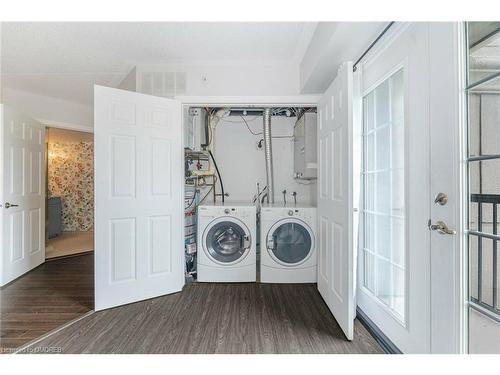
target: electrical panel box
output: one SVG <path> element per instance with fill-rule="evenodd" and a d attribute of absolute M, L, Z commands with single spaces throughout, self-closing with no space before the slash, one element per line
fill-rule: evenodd
<path fill-rule="evenodd" d="M 206 134 L 207 122 L 206 114 L 206 110 L 203 108 L 189 108 L 187 115 L 187 121 L 185 125 L 184 133 L 185 147 L 193 151 L 202 151 L 204 147 L 201 147 L 207 143 Z"/>
<path fill-rule="evenodd" d="M 305 112 L 298 118 L 294 127 L 294 178 L 308 180 L 317 178 L 317 117 L 316 113 L 310 112 Z"/>

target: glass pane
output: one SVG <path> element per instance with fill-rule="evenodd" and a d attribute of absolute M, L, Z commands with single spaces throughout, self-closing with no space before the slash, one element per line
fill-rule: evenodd
<path fill-rule="evenodd" d="M 496 33 L 500 27 L 500 22 L 496 21 L 486 22 L 468 22 L 467 25 L 468 31 L 469 49 L 476 45 L 482 40 L 491 35 Z"/>
<path fill-rule="evenodd" d="M 390 307 L 392 299 L 393 293 L 394 292 L 391 283 L 391 264 L 387 261 L 381 258 L 377 258 L 376 263 L 376 283 L 377 297 L 385 304 Z"/>
<path fill-rule="evenodd" d="M 470 235 L 469 238 L 469 295 L 474 298 L 478 300 L 478 244 L 481 238 L 474 236 Z"/>
<path fill-rule="evenodd" d="M 364 215 L 364 248 L 368 249 L 369 250 L 373 253 L 375 252 L 375 233 L 376 229 L 375 224 L 376 217 L 374 214 L 366 213 Z"/>
<path fill-rule="evenodd" d="M 376 133 L 372 132 L 363 137 L 365 138 L 365 170 L 366 172 L 370 172 L 375 170 L 375 134 Z"/>
<path fill-rule="evenodd" d="M 391 229 L 392 240 L 391 249 L 392 249 L 391 260 L 394 264 L 404 268 L 405 264 L 405 255 L 404 248 L 405 250 L 404 235 L 404 220 L 397 218 L 392 218 L 391 221 L 392 228 Z"/>
<path fill-rule="evenodd" d="M 500 204 L 500 159 L 491 159 L 493 160 L 474 161 L 469 163 L 469 190 L 470 194 L 469 215 L 469 226 L 470 230 L 479 230 L 488 233 L 493 233 L 494 225 L 496 224 L 496 233 L 500 233 L 500 227 L 498 224 L 499 215 L 497 212 L 497 223 L 493 222 L 493 211 L 494 205 L 497 205 L 497 211 Z"/>
<path fill-rule="evenodd" d="M 475 86 L 468 89 L 468 153 L 470 157 L 487 156 L 489 160 L 469 160 L 468 166 L 469 186 L 469 207 L 468 214 L 469 229 L 495 235 L 500 232 L 500 228 L 498 224 L 498 208 L 500 204 L 500 150 L 500 22 L 468 22 L 467 27 L 469 45 L 468 86 Z M 469 295 L 474 301 L 478 301 L 492 311 L 498 307 L 499 289 L 498 270 L 500 266 L 498 254 L 498 241 L 484 237 L 469 235 Z"/>
<path fill-rule="evenodd" d="M 363 116 L 364 150 L 363 180 L 364 198 L 364 246 L 363 264 L 364 286 L 368 289 L 397 316 L 404 320 L 405 302 L 405 228 L 404 159 L 404 75 L 402 69 L 383 82 L 364 98 Z"/>
<path fill-rule="evenodd" d="M 498 249 L 498 241 L 473 235 L 469 235 L 469 296 L 493 308 L 494 299 L 494 293 L 498 294 L 496 306 L 498 307 L 498 300 L 499 294 L 498 289 L 495 293 L 495 286 L 498 285 L 498 272 L 499 268 Z M 495 266 L 494 262 L 495 256 L 495 251 L 497 254 L 496 263 L 496 268 L 497 275 L 495 281 Z M 496 241 L 496 250 L 494 247 Z"/>
<path fill-rule="evenodd" d="M 481 301 L 493 307 L 493 240 L 485 238 L 483 238 L 481 242 L 482 243 L 481 250 L 481 292 Z"/>
<path fill-rule="evenodd" d="M 369 174 L 365 175 L 365 200 L 364 205 L 365 203 L 365 209 L 371 211 L 375 211 L 375 201 L 376 193 L 375 189 L 376 183 L 376 175 L 374 174 Z"/>
<path fill-rule="evenodd" d="M 390 168 L 390 155 L 391 149 L 390 145 L 391 141 L 390 134 L 390 126 L 386 126 L 381 128 L 376 131 L 376 170 L 384 170 Z"/>
<path fill-rule="evenodd" d="M 499 254 L 500 248 L 500 241 L 495 241 L 496 243 L 496 254 L 496 280 L 494 280 L 496 287 L 496 303 L 494 307 L 498 310 L 500 310 L 500 258 Z"/>
<path fill-rule="evenodd" d="M 500 56 L 497 49 L 500 44 L 500 22 L 468 22 L 468 29 L 469 51 L 469 85 L 494 74 L 494 70 L 498 69 L 498 65 L 500 61 Z"/>
<path fill-rule="evenodd" d="M 390 173 L 391 172 L 387 171 L 377 173 L 376 178 L 376 203 L 375 207 L 377 212 L 380 213 L 389 214 L 390 212 L 391 192 Z"/>
<path fill-rule="evenodd" d="M 472 91 L 469 95 L 469 156 L 490 155 L 496 155 L 500 154 L 500 89 L 498 93 L 478 92 Z M 498 81 L 500 86 L 500 77 Z"/>
<path fill-rule="evenodd" d="M 377 255 L 386 259 L 391 259 L 391 235 L 390 218 L 386 215 L 377 215 L 376 218 L 375 229 L 376 227 L 376 253 Z"/>
<path fill-rule="evenodd" d="M 366 96 L 363 100 L 363 105 L 365 109 L 364 112 L 364 123 L 366 127 L 366 131 L 369 132 L 374 129 L 374 95 L 372 91 L 371 93 Z"/>
<path fill-rule="evenodd" d="M 245 232 L 238 224 L 231 222 L 221 222 L 213 226 L 209 231 L 206 238 L 206 245 L 209 253 L 212 258 L 220 262 L 229 263 L 238 260 L 245 253 L 244 242 L 246 236 Z"/>
<path fill-rule="evenodd" d="M 308 231 L 301 225 L 297 223 L 286 223 L 279 226 L 274 232 L 272 236 L 273 237 L 274 247 L 271 249 L 276 258 L 285 263 L 294 264 L 303 261 L 308 256 L 311 249 L 312 241 Z"/>
<path fill-rule="evenodd" d="M 374 260 L 374 256 L 367 251 L 364 251 L 364 286 L 368 289 L 373 293 L 374 293 L 375 289 L 374 290 L 375 284 L 375 279 L 374 281 L 375 274 L 374 265 L 375 267 Z"/>
<path fill-rule="evenodd" d="M 375 94 L 375 110 L 376 128 L 379 128 L 383 126 L 387 125 L 390 119 L 390 109 L 391 111 L 389 96 L 389 80 L 387 80 L 382 83 L 374 90 Z"/>

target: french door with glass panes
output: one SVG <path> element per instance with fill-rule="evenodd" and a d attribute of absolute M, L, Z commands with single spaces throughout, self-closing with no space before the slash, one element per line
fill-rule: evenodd
<path fill-rule="evenodd" d="M 362 236 L 360 237 L 358 259 L 359 263 L 357 305 L 403 353 L 425 353 L 430 351 L 430 309 L 429 282 L 430 233 L 425 224 L 429 217 L 430 182 L 429 175 L 430 145 L 428 107 L 429 88 L 427 84 L 429 71 L 428 60 L 428 26 L 416 23 L 402 28 L 397 35 L 378 55 L 362 64 L 360 76 L 360 94 L 362 102 L 362 145 L 363 153 L 361 182 L 363 194 L 360 219 Z"/>

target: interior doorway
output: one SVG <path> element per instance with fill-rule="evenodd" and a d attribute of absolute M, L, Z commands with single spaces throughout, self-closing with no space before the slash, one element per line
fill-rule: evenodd
<path fill-rule="evenodd" d="M 62 257 L 94 252 L 94 177 L 93 164 L 94 142 L 93 133 L 54 128 L 48 127 L 46 131 L 46 198 L 46 260 Z"/>

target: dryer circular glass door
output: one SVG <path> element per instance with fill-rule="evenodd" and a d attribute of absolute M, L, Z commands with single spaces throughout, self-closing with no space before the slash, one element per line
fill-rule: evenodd
<path fill-rule="evenodd" d="M 276 223 L 270 230 L 267 237 L 267 245 L 268 251 L 275 261 L 283 265 L 292 266 L 300 264 L 306 261 L 310 256 L 313 250 L 314 244 L 313 236 L 311 230 L 308 225 L 297 220 L 288 219 Z"/>
<path fill-rule="evenodd" d="M 207 255 L 215 261 L 222 264 L 227 264 L 236 263 L 242 260 L 247 254 L 251 244 L 251 239 L 248 230 L 244 224 L 233 219 L 223 218 L 208 226 L 205 238 L 205 248 Z"/>

